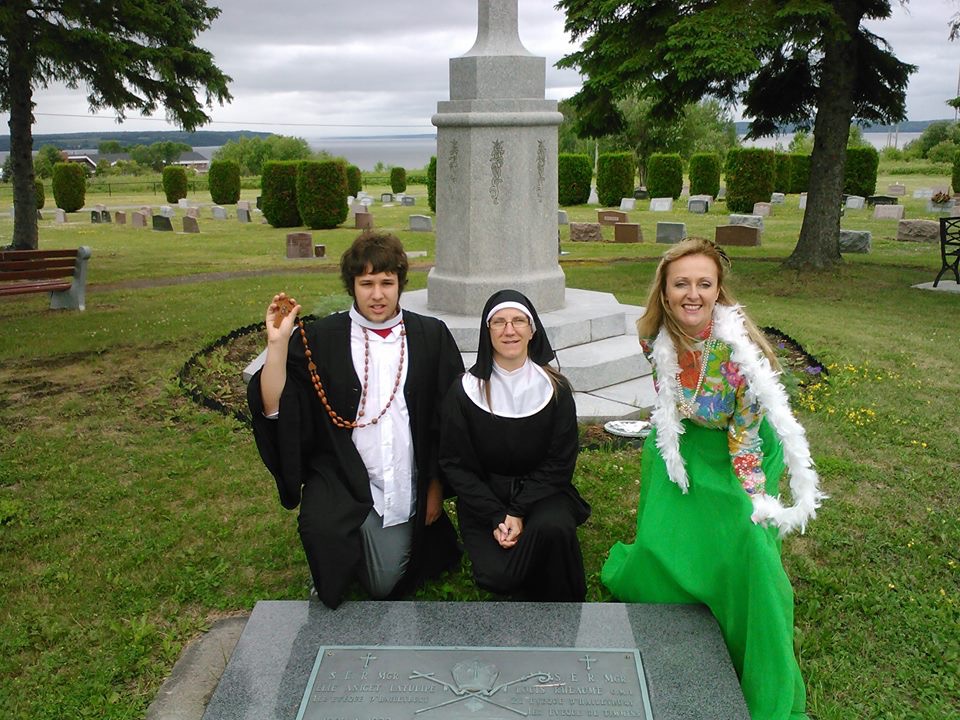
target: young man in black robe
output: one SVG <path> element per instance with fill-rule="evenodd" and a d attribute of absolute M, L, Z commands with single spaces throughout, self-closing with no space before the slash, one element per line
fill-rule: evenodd
<path fill-rule="evenodd" d="M 336 313 L 305 326 L 297 317 L 301 307 L 283 293 L 276 295 L 266 311 L 268 349 L 265 364 L 247 386 L 257 447 L 265 464 L 275 478 L 282 506 L 291 510 L 299 505 L 299 532 L 319 599 L 329 607 L 338 606 L 349 583 L 356 577 L 374 599 L 397 597 L 458 562 L 460 553 L 453 527 L 442 507 L 443 490 L 438 469 L 439 405 L 447 389 L 463 370 L 462 358 L 448 329 L 440 320 L 401 310 L 399 302 L 409 266 L 401 242 L 390 233 L 367 232 L 360 235 L 341 258 L 341 277 L 355 304 L 348 312 Z"/>

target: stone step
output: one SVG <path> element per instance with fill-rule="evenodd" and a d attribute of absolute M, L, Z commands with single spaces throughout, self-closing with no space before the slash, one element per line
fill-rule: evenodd
<path fill-rule="evenodd" d="M 568 378 L 577 392 L 590 392 L 650 374 L 650 366 L 641 351 L 637 338 L 633 335 L 621 335 L 582 345 L 563 349 L 557 352 L 561 372 Z"/>

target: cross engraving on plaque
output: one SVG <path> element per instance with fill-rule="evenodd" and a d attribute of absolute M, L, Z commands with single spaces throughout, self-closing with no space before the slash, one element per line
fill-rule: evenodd
<path fill-rule="evenodd" d="M 373 656 L 368 652 L 366 656 L 361 656 L 361 658 L 364 662 L 363 668 L 367 670 L 370 661 L 376 659 L 376 656 Z"/>
<path fill-rule="evenodd" d="M 591 664 L 596 661 L 596 658 L 590 657 L 588 653 L 587 655 L 579 659 L 580 662 L 585 662 L 586 670 L 589 671 L 591 670 Z"/>

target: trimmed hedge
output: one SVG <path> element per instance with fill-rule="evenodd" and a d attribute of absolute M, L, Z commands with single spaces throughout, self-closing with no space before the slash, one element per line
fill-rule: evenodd
<path fill-rule="evenodd" d="M 846 163 L 844 175 L 844 194 L 866 197 L 875 194 L 879 161 L 879 152 L 871 146 L 846 148 Z"/>
<path fill-rule="evenodd" d="M 774 192 L 789 193 L 792 179 L 792 159 L 789 154 L 777 152 L 775 156 Z"/>
<path fill-rule="evenodd" d="M 773 189 L 775 166 L 775 151 L 757 148 L 735 148 L 728 152 L 725 171 L 727 192 L 725 200 L 730 211 L 736 213 L 751 213 L 756 202 L 769 202 Z"/>
<path fill-rule="evenodd" d="M 349 165 L 346 170 L 347 172 L 348 194 L 356 198 L 362 189 L 362 174 L 360 168 L 355 165 Z"/>
<path fill-rule="evenodd" d="M 41 180 L 35 180 L 35 191 L 36 209 L 41 210 L 45 204 L 45 192 L 43 184 Z"/>
<path fill-rule="evenodd" d="M 650 198 L 666 197 L 679 198 L 683 187 L 683 163 L 679 154 L 671 154 L 653 153 L 647 161 L 646 187 Z M 632 197 L 632 193 L 628 193 L 625 197 Z"/>
<path fill-rule="evenodd" d="M 437 160 L 436 156 L 432 156 L 427 171 L 427 184 L 428 204 L 432 212 L 436 212 L 436 186 L 437 164 Z"/>
<path fill-rule="evenodd" d="M 240 198 L 240 168 L 238 163 L 234 161 L 215 161 L 210 164 L 208 175 L 208 183 L 212 201 L 217 205 L 236 204 Z"/>
<path fill-rule="evenodd" d="M 593 171 L 591 159 L 585 154 L 559 153 L 558 158 L 558 204 L 563 207 L 588 203 L 590 194 Z"/>
<path fill-rule="evenodd" d="M 162 172 L 162 186 L 168 203 L 177 203 L 181 198 L 186 198 L 188 189 L 188 181 L 185 168 L 178 166 L 165 166 Z"/>
<path fill-rule="evenodd" d="M 272 226 L 278 228 L 294 227 L 302 225 L 297 202 L 297 187 L 298 161 L 268 161 L 263 164 L 261 184 L 261 209 L 267 222 Z"/>
<path fill-rule="evenodd" d="M 951 186 L 954 193 L 960 192 L 960 149 L 954 155 L 952 166 Z"/>
<path fill-rule="evenodd" d="M 789 155 L 791 168 L 790 179 L 790 188 L 789 192 L 797 194 L 807 192 L 809 188 L 810 172 L 810 155 L 804 154 L 797 153 Z"/>
<path fill-rule="evenodd" d="M 407 187 L 407 183 L 406 170 L 401 167 L 393 167 L 390 171 L 390 184 L 393 193 L 404 193 Z"/>
<path fill-rule="evenodd" d="M 84 207 L 86 187 L 86 171 L 79 163 L 66 163 L 56 163 L 53 168 L 52 181 L 52 190 L 57 207 L 67 212 L 75 212 Z"/>
<path fill-rule="evenodd" d="M 597 188 L 598 198 L 601 204 L 608 207 L 619 206 L 621 199 L 625 197 L 633 197 L 635 173 L 634 154 L 628 153 L 611 153 L 601 154 L 598 159 L 597 182 Z"/>
<path fill-rule="evenodd" d="M 348 214 L 347 199 L 347 181 L 346 168 L 343 162 L 338 160 L 329 161 L 301 161 L 298 166 L 296 189 L 298 210 L 304 224 L 313 229 L 329 229 L 337 227 L 346 220 Z"/>
<path fill-rule="evenodd" d="M 721 160 L 719 154 L 709 153 L 698 153 L 691 156 L 689 164 L 690 195 L 708 195 L 714 198 L 719 194 L 721 167 Z"/>

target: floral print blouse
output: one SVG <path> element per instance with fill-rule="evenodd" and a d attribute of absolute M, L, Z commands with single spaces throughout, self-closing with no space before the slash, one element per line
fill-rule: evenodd
<path fill-rule="evenodd" d="M 726 429 L 732 467 L 744 490 L 750 495 L 763 493 L 766 481 L 761 465 L 763 456 L 759 431 L 763 416 L 761 407 L 756 400 L 748 401 L 746 397 L 747 386 L 737 364 L 731 360 L 731 347 L 714 337 L 708 359 L 702 387 L 694 399 L 693 394 L 699 380 L 704 340 L 694 344 L 694 350 L 681 353 L 679 358 L 680 382 L 685 399 L 693 405 L 695 413 L 689 420 L 703 427 Z M 641 339 L 640 344 L 645 355 L 653 367 L 653 379 L 657 382 L 656 368 L 652 360 L 652 339 Z M 710 332 L 709 326 L 704 332 L 704 339 Z"/>

